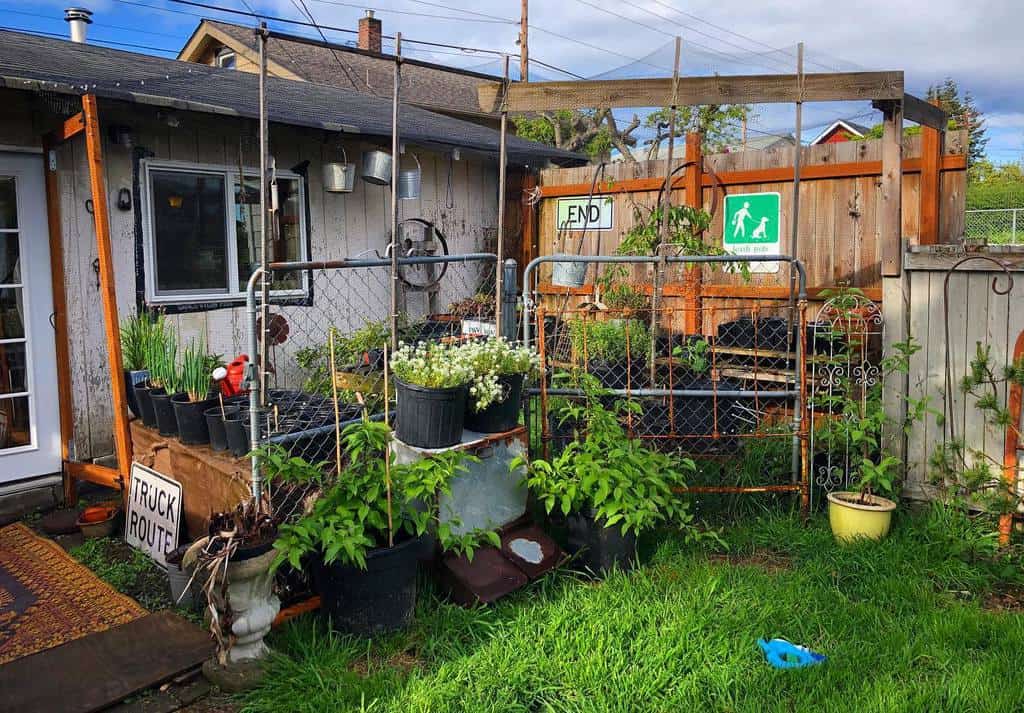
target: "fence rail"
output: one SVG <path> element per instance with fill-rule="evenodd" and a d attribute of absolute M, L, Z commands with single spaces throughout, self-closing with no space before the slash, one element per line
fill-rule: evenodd
<path fill-rule="evenodd" d="M 965 225 L 964 236 L 966 240 L 981 241 L 991 245 L 1009 245 L 1024 244 L 1024 207 L 1019 208 L 993 209 L 982 209 L 966 210 L 965 215 Z"/>

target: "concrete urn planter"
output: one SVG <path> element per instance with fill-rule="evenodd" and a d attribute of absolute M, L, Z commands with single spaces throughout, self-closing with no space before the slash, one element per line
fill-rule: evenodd
<path fill-rule="evenodd" d="M 232 632 L 237 638 L 228 653 L 228 664 L 263 658 L 269 651 L 264 639 L 280 609 L 280 601 L 273 591 L 274 577 L 269 568 L 276 555 L 276 551 L 270 550 L 258 556 L 229 563 L 227 569 L 227 594 L 232 613 Z"/>

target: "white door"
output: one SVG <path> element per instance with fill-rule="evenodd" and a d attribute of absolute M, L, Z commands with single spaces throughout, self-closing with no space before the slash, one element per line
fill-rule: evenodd
<path fill-rule="evenodd" d="M 54 329 L 50 323 L 53 311 L 42 155 L 34 154 L 0 153 L 0 484 L 61 471 L 58 395 Z"/>

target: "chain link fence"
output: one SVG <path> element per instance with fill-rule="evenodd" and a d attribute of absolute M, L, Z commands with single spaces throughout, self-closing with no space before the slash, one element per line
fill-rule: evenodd
<path fill-rule="evenodd" d="M 271 297 L 265 311 L 259 301 L 260 277 L 250 282 L 250 344 L 266 356 L 263 369 L 252 376 L 262 397 L 232 405 L 225 424 L 239 429 L 280 458 L 298 457 L 315 466 L 321 476 L 302 483 L 280 482 L 273 477 L 273 467 L 256 463 L 253 478 L 265 477 L 260 489 L 276 515 L 289 522 L 301 516 L 344 465 L 338 444 L 339 433 L 364 415 L 381 420 L 394 406 L 384 400 L 384 354 L 392 345 L 391 292 L 393 281 L 398 291 L 397 341 L 411 343 L 495 332 L 496 255 L 480 254 L 401 258 L 394 282 L 389 258 L 316 263 L 282 263 L 269 265 Z"/>
<path fill-rule="evenodd" d="M 966 210 L 965 217 L 964 236 L 965 240 L 985 243 L 991 245 L 1013 245 L 1024 244 L 1024 208 L 1007 208 L 1005 209 L 988 209 Z"/>

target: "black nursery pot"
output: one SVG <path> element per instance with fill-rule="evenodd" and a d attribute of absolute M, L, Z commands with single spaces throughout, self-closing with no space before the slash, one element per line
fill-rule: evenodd
<path fill-rule="evenodd" d="M 236 457 L 242 457 L 250 451 L 250 437 L 248 419 L 248 411 L 237 410 L 227 414 L 223 420 L 227 445 L 232 455 Z"/>
<path fill-rule="evenodd" d="M 163 393 L 163 389 L 151 389 L 146 382 L 135 386 L 133 390 L 139 409 L 138 415 L 142 420 L 144 425 L 150 428 L 156 428 L 156 419 L 152 399 L 153 393 Z"/>
<path fill-rule="evenodd" d="M 132 370 L 124 369 L 123 371 L 126 390 L 126 398 L 129 409 L 133 415 L 139 418 L 142 416 L 135 389 L 139 385 L 145 385 L 149 375 L 148 370 Z"/>
<path fill-rule="evenodd" d="M 420 550 L 420 538 L 410 538 L 391 548 L 377 548 L 366 555 L 366 570 L 336 562 L 326 566 L 321 561 L 316 573 L 317 587 L 320 593 L 322 610 L 329 619 L 335 631 L 368 637 L 401 629 L 410 623 L 415 609 L 417 590 L 417 556 Z"/>
<path fill-rule="evenodd" d="M 587 371 L 599 381 L 602 387 L 609 389 L 639 389 L 648 387 L 649 378 L 646 360 L 639 359 L 623 360 L 619 362 L 608 362 L 591 359 L 588 364 Z"/>
<path fill-rule="evenodd" d="M 395 378 L 397 402 L 396 413 L 396 437 L 408 445 L 424 448 L 441 448 L 453 445 L 461 440 L 464 424 L 468 389 L 466 385 L 442 389 L 433 389 L 407 383 Z"/>
<path fill-rule="evenodd" d="M 467 400 L 465 416 L 465 428 L 479 433 L 499 433 L 514 429 L 518 424 L 519 410 L 525 375 L 521 374 L 500 375 L 497 380 L 502 387 L 503 399 L 493 403 L 483 410 L 478 412 L 474 411 L 471 397 Z"/>
<path fill-rule="evenodd" d="M 179 438 L 184 445 L 204 445 L 209 443 L 210 439 L 205 412 L 217 403 L 217 399 L 209 398 L 194 402 L 190 401 L 187 393 L 175 394 L 171 399 L 178 426 Z"/>
<path fill-rule="evenodd" d="M 577 555 L 574 561 L 581 568 L 599 575 L 604 575 L 614 567 L 623 570 L 630 570 L 636 565 L 637 555 L 637 538 L 633 531 L 623 536 L 620 525 L 604 527 L 603 522 L 595 519 L 591 512 L 571 513 L 567 518 L 567 552 L 571 555 Z"/>
<path fill-rule="evenodd" d="M 213 451 L 220 452 L 228 450 L 228 444 L 224 421 L 224 417 L 230 414 L 237 414 L 240 409 L 236 406 L 232 406 L 224 405 L 223 414 L 220 404 L 204 410 L 204 417 L 206 421 L 210 446 Z"/>
<path fill-rule="evenodd" d="M 164 391 L 160 392 L 151 392 L 151 397 L 155 418 L 155 425 L 160 435 L 165 436 L 178 436 L 178 426 L 173 405 L 171 401 L 172 396 Z"/>

